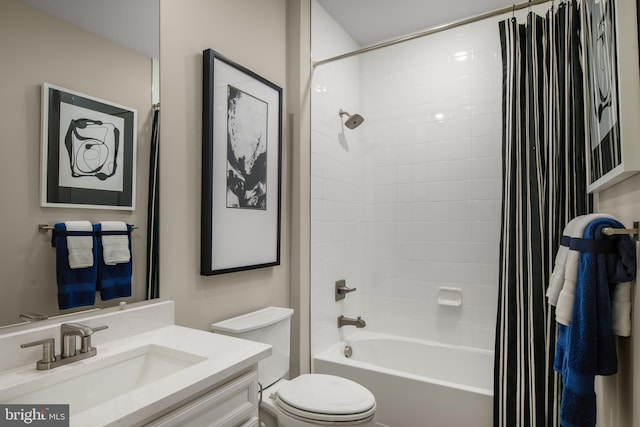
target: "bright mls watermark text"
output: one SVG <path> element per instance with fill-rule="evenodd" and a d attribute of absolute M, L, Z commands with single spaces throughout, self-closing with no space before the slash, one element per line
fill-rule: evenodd
<path fill-rule="evenodd" d="M 69 405 L 61 404 L 44 405 L 22 404 L 0 404 L 0 427 L 21 426 L 54 427 L 69 427 Z"/>

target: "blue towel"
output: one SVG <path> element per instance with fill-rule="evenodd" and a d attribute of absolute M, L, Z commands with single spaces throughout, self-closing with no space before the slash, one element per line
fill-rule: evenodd
<path fill-rule="evenodd" d="M 98 269 L 95 261 L 97 258 L 97 244 L 94 236 L 93 253 L 94 261 L 93 266 L 84 268 L 71 269 L 69 265 L 67 242 L 66 236 L 71 234 L 78 235 L 90 235 L 93 233 L 87 232 L 67 232 L 66 227 L 64 223 L 56 223 L 52 232 L 52 245 L 56 250 L 56 275 L 58 291 L 58 304 L 60 309 L 68 309 L 82 306 L 93 305 L 95 301 L 97 274 Z"/>
<path fill-rule="evenodd" d="M 98 262 L 98 278 L 97 285 L 102 301 L 131 296 L 132 258 L 132 255 L 129 262 L 110 265 L 105 264 L 103 256 L 100 254 Z M 99 247 L 102 248 L 102 234 L 107 232 L 101 232 L 101 224 L 93 224 L 94 231 L 98 236 Z M 127 231 L 129 250 L 131 254 L 131 225 L 127 225 Z M 111 234 L 121 234 L 121 232 L 108 232 Z"/>
<path fill-rule="evenodd" d="M 634 280 L 636 271 L 635 244 L 628 235 L 604 236 L 601 231 L 606 227 L 625 228 L 620 222 L 610 218 L 602 218 L 591 221 L 584 231 L 585 244 L 581 250 L 571 326 L 559 325 L 554 369 L 562 375 L 563 388 L 560 415 L 560 422 L 563 427 L 577 427 L 596 426 L 596 398 L 594 390 L 595 375 L 611 375 L 617 373 L 617 358 L 612 324 L 611 295 L 617 283 Z M 618 243 L 614 246 L 610 245 L 611 240 Z"/>

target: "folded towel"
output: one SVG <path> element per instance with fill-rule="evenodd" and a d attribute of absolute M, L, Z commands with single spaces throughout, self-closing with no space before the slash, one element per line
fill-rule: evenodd
<path fill-rule="evenodd" d="M 71 269 L 90 267 L 94 265 L 94 257 L 93 253 L 94 243 L 93 235 L 67 235 L 68 262 Z M 81 232 L 93 233 L 92 224 L 88 221 L 64 221 L 66 231 Z"/>
<path fill-rule="evenodd" d="M 550 305 L 556 306 L 559 294 L 560 294 L 564 280 L 566 260 L 569 249 L 569 243 L 573 228 L 575 224 L 582 216 L 578 216 L 565 225 L 562 236 L 562 239 L 555 257 L 553 270 L 549 282 L 546 294 Z"/>
<path fill-rule="evenodd" d="M 52 245 L 56 250 L 56 276 L 58 291 L 58 303 L 60 309 L 68 309 L 82 306 L 93 305 L 95 301 L 97 274 L 97 263 L 93 263 L 90 267 L 70 269 L 67 242 L 67 231 L 64 223 L 56 223 L 52 235 Z M 92 240 L 92 259 L 97 259 L 97 245 L 92 231 L 88 238 Z M 72 233 L 82 233 L 80 232 L 70 232 Z M 78 235 L 74 234 L 74 238 Z"/>
<path fill-rule="evenodd" d="M 601 231 L 607 227 L 625 228 L 617 220 L 609 218 L 600 218 L 589 223 L 584 232 L 584 239 L 604 243 L 618 243 L 610 246 L 608 253 L 586 251 L 580 254 L 574 304 L 572 315 L 571 326 L 559 324 L 554 369 L 563 376 L 563 388 L 560 415 L 560 421 L 562 426 L 595 426 L 596 412 L 594 387 L 593 383 L 595 375 L 611 375 L 617 372 L 617 357 L 613 333 L 611 299 L 613 284 L 631 281 L 635 278 L 636 270 L 635 244 L 628 235 L 605 236 Z"/>
<path fill-rule="evenodd" d="M 100 221 L 101 229 L 102 254 L 105 265 L 113 265 L 123 263 L 127 263 L 131 260 L 129 246 L 128 229 L 126 223 L 119 221 Z M 105 234 L 105 232 L 123 232 L 120 234 Z"/>
<path fill-rule="evenodd" d="M 128 262 L 107 265 L 103 256 L 98 256 L 98 278 L 97 283 L 101 298 L 104 301 L 116 298 L 127 297 L 131 296 L 132 259 L 131 255 Z M 124 238 L 127 238 L 127 248 L 130 255 L 131 253 L 131 239 L 130 241 L 131 226 L 127 224 Z M 100 241 L 109 236 L 102 235 L 101 224 L 94 224 L 94 229 Z M 101 241 L 99 246 L 104 247 Z"/>
<path fill-rule="evenodd" d="M 586 226 L 594 220 L 602 218 L 609 218 L 614 219 L 611 215 L 603 214 L 588 214 L 576 218 L 569 236 L 573 241 L 570 245 L 567 255 L 564 270 L 564 280 L 557 300 L 556 311 L 556 322 L 569 326 L 571 323 L 574 302 L 580 252 L 576 246 L 576 241 L 572 239 L 582 239 Z"/>
<path fill-rule="evenodd" d="M 614 289 L 612 297 L 612 313 L 613 317 L 612 324 L 614 335 L 626 337 L 631 336 L 631 326 L 632 322 L 631 317 L 631 282 L 625 282 L 617 285 Z"/>

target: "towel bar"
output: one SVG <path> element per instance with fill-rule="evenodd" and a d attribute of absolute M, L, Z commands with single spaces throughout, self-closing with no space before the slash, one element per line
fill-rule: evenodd
<path fill-rule="evenodd" d="M 50 230 L 53 230 L 54 228 L 53 226 L 45 224 L 38 224 L 38 231 L 42 232 L 46 232 Z M 131 224 L 132 231 L 134 229 L 135 229 L 139 228 L 138 227 Z"/>
<path fill-rule="evenodd" d="M 607 227 L 602 230 L 603 234 L 609 236 L 623 234 L 632 234 L 634 238 L 637 242 L 639 239 L 639 234 L 640 222 L 637 221 L 633 223 L 634 228 L 630 229 L 626 229 Z"/>

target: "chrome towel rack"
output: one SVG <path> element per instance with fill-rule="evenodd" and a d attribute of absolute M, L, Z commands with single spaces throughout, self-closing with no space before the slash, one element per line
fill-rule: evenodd
<path fill-rule="evenodd" d="M 633 223 L 633 229 L 607 227 L 602 229 L 602 233 L 608 236 L 624 234 L 629 234 L 633 236 L 634 240 L 639 241 L 639 234 L 640 222 L 637 221 Z"/>
<path fill-rule="evenodd" d="M 54 226 L 46 224 L 38 224 L 38 231 L 41 232 L 46 232 L 54 229 Z M 132 225 L 134 224 L 130 224 L 132 229 L 136 229 L 139 227 Z"/>

